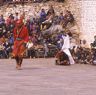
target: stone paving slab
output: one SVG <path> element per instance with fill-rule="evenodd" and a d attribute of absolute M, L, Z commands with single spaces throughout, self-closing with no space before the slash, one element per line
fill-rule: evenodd
<path fill-rule="evenodd" d="M 44 59 L 40 58 L 42 59 L 24 59 L 22 68 L 24 69 L 20 70 L 16 70 L 15 67 L 15 60 L 11 59 L 4 60 L 6 59 L 0 60 L 0 95 L 96 95 L 96 66 L 80 64 L 77 64 L 69 66 L 57 66 L 54 64 L 54 60 L 53 58 L 49 59 Z"/>

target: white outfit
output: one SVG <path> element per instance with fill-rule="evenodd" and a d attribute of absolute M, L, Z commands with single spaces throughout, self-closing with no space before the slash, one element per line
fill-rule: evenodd
<path fill-rule="evenodd" d="M 28 50 L 29 49 L 33 47 L 33 43 L 32 42 L 28 42 L 26 46 L 27 46 Z"/>
<path fill-rule="evenodd" d="M 62 35 L 63 41 L 63 45 L 61 50 L 68 55 L 70 63 L 70 64 L 74 64 L 75 63 L 73 58 L 69 50 L 70 46 L 70 40 L 69 35 L 63 36 L 65 35 Z"/>

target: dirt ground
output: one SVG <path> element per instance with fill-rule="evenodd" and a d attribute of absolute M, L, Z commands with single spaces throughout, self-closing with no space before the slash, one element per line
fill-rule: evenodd
<path fill-rule="evenodd" d="M 0 60 L 0 95 L 96 95 L 96 66 L 80 64 L 76 64 L 69 66 L 59 66 L 55 65 L 55 59 L 51 58 L 46 59 L 40 58 L 42 59 L 24 59 L 22 67 L 22 70 L 16 70 L 15 65 L 15 60 L 13 59 L 9 59 L 5 60 L 5 59 Z"/>

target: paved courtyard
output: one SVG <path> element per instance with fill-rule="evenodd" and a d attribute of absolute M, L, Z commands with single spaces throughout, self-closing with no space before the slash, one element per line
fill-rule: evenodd
<path fill-rule="evenodd" d="M 3 60 L 5 59 L 1 60 L 0 61 L 0 95 L 96 95 L 96 66 L 80 64 L 77 64 L 69 66 L 56 66 L 54 63 L 54 59 L 25 59 L 23 62 L 22 70 L 16 70 L 15 67 L 15 60 L 11 59 Z"/>

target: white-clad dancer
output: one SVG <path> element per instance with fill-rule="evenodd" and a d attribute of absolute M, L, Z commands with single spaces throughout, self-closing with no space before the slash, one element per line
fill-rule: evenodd
<path fill-rule="evenodd" d="M 69 48 L 70 50 L 70 38 L 68 34 L 64 34 L 63 36 L 62 34 L 63 44 L 61 50 L 62 51 L 67 54 L 69 58 L 70 64 L 74 64 L 75 63 L 73 58 L 71 54 Z"/>

